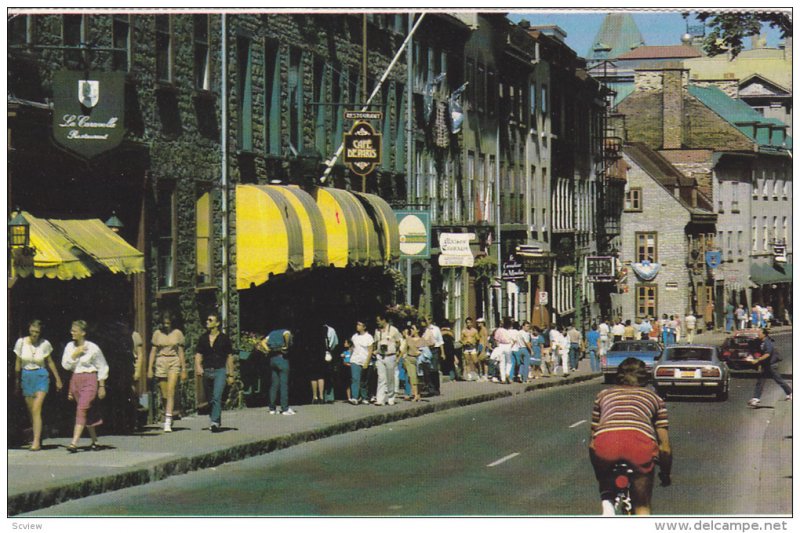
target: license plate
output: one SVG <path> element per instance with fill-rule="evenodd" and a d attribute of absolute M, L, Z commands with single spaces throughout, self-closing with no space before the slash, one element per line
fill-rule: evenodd
<path fill-rule="evenodd" d="M 693 371 L 682 371 L 681 373 L 681 377 L 686 378 L 694 378 L 695 376 L 695 372 Z"/>

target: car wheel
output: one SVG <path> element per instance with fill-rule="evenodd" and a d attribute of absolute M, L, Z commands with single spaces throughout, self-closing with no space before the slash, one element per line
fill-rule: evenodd
<path fill-rule="evenodd" d="M 729 395 L 728 386 L 725 386 L 724 389 L 717 393 L 716 396 L 717 401 L 723 402 L 728 400 Z"/>

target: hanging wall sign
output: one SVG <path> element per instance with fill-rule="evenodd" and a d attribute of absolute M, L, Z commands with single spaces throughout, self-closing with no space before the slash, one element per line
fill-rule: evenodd
<path fill-rule="evenodd" d="M 124 124 L 125 100 L 125 74 L 121 72 L 59 71 L 54 74 L 53 85 L 53 104 L 52 137 L 57 145 L 85 159 L 90 159 L 115 148 L 123 141 L 126 132 Z"/>
<path fill-rule="evenodd" d="M 722 261 L 722 255 L 720 251 L 707 251 L 705 255 L 706 261 L 707 266 L 712 269 L 719 267 Z"/>
<path fill-rule="evenodd" d="M 374 130 L 371 124 L 364 122 L 356 122 L 350 131 L 344 135 L 344 161 L 355 174 L 362 176 L 368 175 L 380 164 L 381 158 L 381 143 L 382 135 Z"/>
<path fill-rule="evenodd" d="M 439 237 L 439 244 L 440 250 L 439 261 L 439 265 L 443 267 L 470 267 L 474 266 L 474 257 L 469 242 L 475 239 L 475 234 L 471 233 L 441 233 Z"/>
<path fill-rule="evenodd" d="M 399 231 L 400 250 L 401 258 L 408 259 L 426 259 L 430 258 L 430 248 L 431 234 L 430 213 L 427 211 L 403 211 L 397 210 L 395 214 L 397 218 Z"/>

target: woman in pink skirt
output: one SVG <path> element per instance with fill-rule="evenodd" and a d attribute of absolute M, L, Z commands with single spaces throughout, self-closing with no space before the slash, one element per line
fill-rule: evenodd
<path fill-rule="evenodd" d="M 76 414 L 76 420 L 72 440 L 67 449 L 70 453 L 78 452 L 77 444 L 83 432 L 84 427 L 88 427 L 91 440 L 91 450 L 98 450 L 96 426 L 103 423 L 94 404 L 96 398 L 103 399 L 106 395 L 105 384 L 109 371 L 107 363 L 100 348 L 91 341 L 86 340 L 86 322 L 82 320 L 73 321 L 70 333 L 73 340 L 65 347 L 62 359 L 62 366 L 73 373 L 70 382 L 68 399 L 76 401 L 77 405 Z"/>

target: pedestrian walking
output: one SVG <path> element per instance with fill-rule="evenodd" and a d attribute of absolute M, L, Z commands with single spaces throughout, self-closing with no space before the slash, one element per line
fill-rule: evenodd
<path fill-rule="evenodd" d="M 478 347 L 477 352 L 478 362 L 476 366 L 479 374 L 479 380 L 484 381 L 488 380 L 489 340 L 489 333 L 483 317 L 476 318 L 476 329 L 478 329 Z"/>
<path fill-rule="evenodd" d="M 430 317 L 423 317 L 420 321 L 420 326 L 425 329 L 422 333 L 423 337 L 429 337 L 432 341 L 430 348 L 430 363 L 426 362 L 427 374 L 426 379 L 430 394 L 436 396 L 440 395 L 440 375 L 439 377 L 440 362 L 443 356 L 443 350 L 444 340 L 442 336 L 440 328 L 434 323 Z"/>
<path fill-rule="evenodd" d="M 704 325 L 706 331 L 710 331 L 714 329 L 714 306 L 713 301 L 709 299 L 706 304 L 703 315 Z"/>
<path fill-rule="evenodd" d="M 406 330 L 405 341 L 405 346 L 406 350 L 403 356 L 403 362 L 410 385 L 411 389 L 411 396 L 406 396 L 405 400 L 417 402 L 420 402 L 420 395 L 418 377 L 418 360 L 421 353 L 421 348 L 426 345 L 426 340 L 420 336 L 420 328 L 416 323 L 412 323 Z"/>
<path fill-rule="evenodd" d="M 338 335 L 334 328 L 328 324 L 324 324 L 325 342 L 324 369 L 324 380 L 322 384 L 321 400 L 325 403 L 333 403 L 335 400 L 335 383 L 339 367 L 335 356 L 334 355 L 338 349 L 339 341 Z"/>
<path fill-rule="evenodd" d="M 279 413 L 285 416 L 296 415 L 295 411 L 289 407 L 289 396 L 290 350 L 294 339 L 290 330 L 283 328 L 278 328 L 271 331 L 262 342 L 262 346 L 269 359 L 269 366 L 271 373 L 269 392 L 269 414 L 273 415 Z M 277 408 L 278 396 L 280 400 L 280 412 Z"/>
<path fill-rule="evenodd" d="M 350 339 L 345 339 L 342 343 L 343 349 L 340 355 L 344 373 L 346 373 L 347 378 L 345 390 L 346 399 L 349 403 L 351 399 L 351 366 L 352 344 Z"/>
<path fill-rule="evenodd" d="M 441 371 L 442 375 L 446 375 L 452 381 L 460 380 L 461 376 L 459 368 L 460 361 L 456 347 L 455 335 L 452 329 L 450 321 L 444 321 L 441 328 L 441 332 L 444 343 L 442 347 L 442 352 Z"/>
<path fill-rule="evenodd" d="M 625 321 L 623 333 L 623 340 L 635 340 L 635 329 L 630 319 Z"/>
<path fill-rule="evenodd" d="M 46 365 L 53 374 L 56 384 L 56 390 L 61 391 L 63 385 L 55 363 L 51 356 L 53 350 L 50 342 L 41 336 L 43 326 L 41 320 L 35 319 L 28 324 L 28 336 L 19 338 L 14 345 L 15 363 L 15 392 L 23 395 L 32 425 L 33 435 L 30 451 L 35 452 L 41 450 L 42 434 L 42 411 L 45 398 L 49 390 L 50 379 Z"/>
<path fill-rule="evenodd" d="M 569 354 L 571 343 L 562 325 L 559 331 L 559 336 L 558 340 L 559 348 L 559 355 L 561 356 L 562 374 L 565 377 L 570 374 Z"/>
<path fill-rule="evenodd" d="M 366 324 L 362 321 L 356 322 L 356 333 L 351 337 L 352 353 L 350 357 L 351 381 L 351 388 L 350 403 L 354 405 L 362 404 L 369 405 L 368 388 L 367 382 L 368 382 L 367 370 L 373 355 L 375 341 L 373 336 L 366 331 Z"/>
<path fill-rule="evenodd" d="M 397 328 L 389 322 L 388 317 L 384 314 L 376 317 L 377 327 L 374 337 L 377 348 L 375 355 L 378 378 L 376 401 L 375 406 L 395 405 L 395 371 L 399 346 L 403 339 Z"/>
<path fill-rule="evenodd" d="M 535 326 L 532 328 L 530 341 L 531 349 L 531 365 L 533 373 L 532 379 L 538 379 L 542 377 L 543 349 L 545 340 L 538 328 Z"/>
<path fill-rule="evenodd" d="M 583 339 L 581 332 L 577 330 L 572 323 L 566 333 L 569 341 L 569 371 L 577 371 L 580 355 L 581 346 Z"/>
<path fill-rule="evenodd" d="M 625 333 L 625 327 L 620 317 L 611 328 L 611 334 L 613 338 L 613 342 L 618 342 L 624 339 Z"/>
<path fill-rule="evenodd" d="M 734 325 L 734 308 L 731 303 L 727 303 L 725 307 L 725 332 L 729 334 L 732 330 Z"/>
<path fill-rule="evenodd" d="M 686 329 L 686 336 L 688 344 L 693 344 L 694 340 L 697 319 L 690 311 L 684 318 L 684 322 Z"/>
<path fill-rule="evenodd" d="M 648 340 L 651 334 L 653 327 L 651 322 L 648 316 L 645 316 L 642 320 L 638 327 L 640 334 L 640 338 L 643 340 Z"/>
<path fill-rule="evenodd" d="M 739 304 L 736 310 L 736 318 L 739 331 L 746 329 L 748 318 L 746 310 L 744 309 L 743 304 Z"/>
<path fill-rule="evenodd" d="M 298 331 L 298 338 L 306 342 L 306 346 L 303 346 L 305 374 L 309 381 L 312 394 L 312 404 L 320 404 L 324 403 L 325 382 L 325 375 L 327 371 L 326 355 L 327 351 L 328 333 L 327 326 L 316 324 L 312 324 L 310 330 L 306 330 L 304 335 L 302 331 Z"/>
<path fill-rule="evenodd" d="M 517 334 L 512 353 L 516 368 L 517 381 L 524 383 L 528 382 L 530 378 L 532 344 L 531 325 L 529 321 L 524 321 L 521 326 Z"/>
<path fill-rule="evenodd" d="M 592 324 L 590 330 L 586 336 L 586 347 L 590 363 L 591 372 L 600 372 L 600 363 L 598 354 L 599 352 L 599 345 L 600 335 L 596 324 Z"/>
<path fill-rule="evenodd" d="M 465 318 L 465 326 L 462 330 L 460 340 L 462 347 L 463 373 L 464 379 L 468 381 L 476 381 L 479 377 L 479 372 L 478 368 L 480 363 L 478 359 L 479 331 L 474 325 L 471 317 Z"/>
<path fill-rule="evenodd" d="M 758 337 L 761 343 L 760 348 L 760 356 L 752 360 L 751 364 L 759 367 L 760 371 L 758 379 L 756 383 L 753 396 L 748 402 L 748 406 L 755 407 L 759 404 L 765 383 L 767 379 L 772 379 L 782 388 L 786 395 L 785 400 L 792 400 L 792 389 L 782 377 L 778 369 L 778 363 L 782 360 L 774 345 L 774 341 L 769 335 L 769 329 L 763 328 L 758 332 Z"/>
<path fill-rule="evenodd" d="M 72 341 L 67 344 L 62 355 L 62 367 L 73 373 L 70 381 L 68 399 L 76 402 L 76 414 L 72 440 L 67 447 L 67 452 L 74 453 L 78 451 L 77 445 L 82 435 L 84 428 L 88 428 L 91 440 L 90 450 L 95 451 L 99 449 L 96 427 L 103 423 L 96 400 L 103 400 L 106 396 L 105 384 L 109 374 L 109 368 L 101 349 L 94 343 L 86 339 L 87 325 L 84 320 L 77 320 L 72 323 L 70 331 Z"/>
<path fill-rule="evenodd" d="M 209 313 L 206 322 L 207 333 L 199 338 L 195 352 L 195 374 L 201 377 L 205 396 L 210 406 L 210 432 L 215 433 L 221 431 L 222 398 L 226 384 L 231 385 L 234 381 L 234 367 L 235 363 L 232 344 L 228 336 L 221 331 L 221 323 L 218 315 L 214 313 Z"/>
<path fill-rule="evenodd" d="M 510 331 L 512 324 L 510 317 L 505 317 L 501 325 L 495 329 L 493 336 L 496 346 L 493 350 L 491 355 L 491 359 L 496 362 L 499 373 L 499 377 L 493 377 L 492 381 L 506 384 L 510 383 L 508 372 L 511 355 L 511 349 L 513 340 L 511 336 Z"/>
<path fill-rule="evenodd" d="M 599 357 L 604 356 L 608 351 L 610 347 L 610 328 L 605 318 L 603 318 L 598 326 L 599 341 L 598 342 L 598 353 Z"/>
<path fill-rule="evenodd" d="M 153 379 L 154 375 L 157 380 L 161 394 L 164 417 L 164 432 L 171 432 L 178 379 L 187 380 L 187 372 L 184 347 L 185 339 L 181 330 L 176 327 L 173 322 L 173 315 L 167 311 L 162 314 L 160 328 L 154 332 L 151 341 L 152 346 L 148 366 L 148 378 Z"/>

